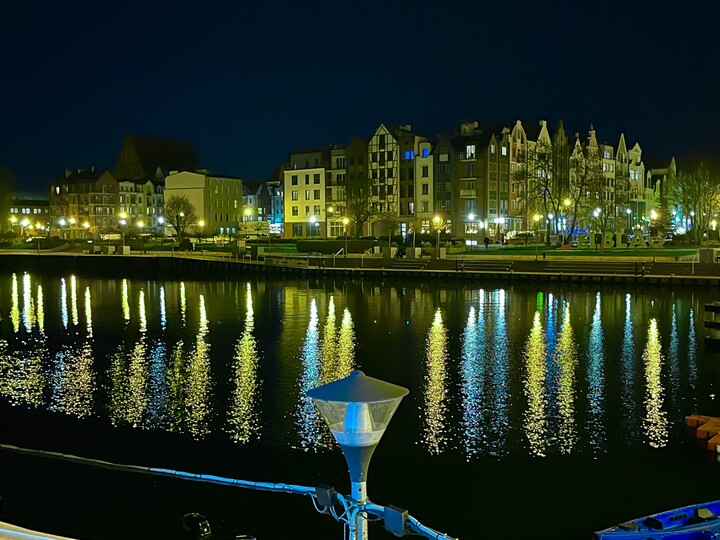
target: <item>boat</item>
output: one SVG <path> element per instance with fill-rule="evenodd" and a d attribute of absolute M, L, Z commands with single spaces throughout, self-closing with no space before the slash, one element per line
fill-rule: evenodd
<path fill-rule="evenodd" d="M 593 540 L 659 540 L 663 539 L 674 540 L 720 540 L 720 500 L 711 502 L 700 503 L 662 512 L 632 520 L 594 533 Z"/>

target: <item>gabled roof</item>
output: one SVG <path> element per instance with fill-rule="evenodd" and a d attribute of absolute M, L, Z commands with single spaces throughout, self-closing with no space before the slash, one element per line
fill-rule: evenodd
<path fill-rule="evenodd" d="M 93 183 L 106 173 L 113 175 L 106 169 L 98 169 L 92 168 L 90 169 L 67 169 L 56 177 L 55 183 L 60 184 L 74 184 Z"/>
<path fill-rule="evenodd" d="M 193 147 L 187 142 L 156 137 L 149 137 L 133 135 L 126 135 L 114 172 L 115 178 L 124 179 L 149 179 L 154 178 L 159 168 L 165 174 L 171 170 L 197 170 L 200 166 Z"/>

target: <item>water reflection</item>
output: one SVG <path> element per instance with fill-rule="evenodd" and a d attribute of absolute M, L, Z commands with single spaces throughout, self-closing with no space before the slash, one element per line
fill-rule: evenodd
<path fill-rule="evenodd" d="M 423 441 L 430 454 L 439 454 L 444 450 L 447 444 L 446 422 L 447 408 L 446 400 L 447 392 L 446 385 L 448 356 L 447 332 L 439 307 L 435 313 L 433 322 L 427 334 L 426 343 L 426 368 L 424 394 L 424 436 Z"/>
<path fill-rule="evenodd" d="M 649 324 L 646 347 L 643 353 L 643 357 L 646 389 L 645 388 L 645 404 L 646 412 L 643 424 L 643 428 L 646 441 L 651 447 L 660 448 L 666 446 L 668 439 L 668 423 L 666 413 L 663 409 L 664 391 L 661 380 L 662 360 L 660 336 L 656 319 L 652 319 Z"/>
<path fill-rule="evenodd" d="M 229 432 L 232 439 L 239 443 L 246 443 L 253 439 L 259 438 L 260 426 L 258 407 L 260 385 L 257 376 L 258 359 L 257 344 L 253 334 L 254 328 L 254 316 L 251 287 L 249 282 L 246 287 L 246 306 L 245 327 L 242 335 L 235 345 L 235 351 L 233 371 L 233 384 L 234 388 L 228 413 L 228 419 L 230 426 Z"/>
<path fill-rule="evenodd" d="M 317 452 L 335 444 L 305 391 L 350 374 L 359 354 L 369 374 L 415 387 L 414 394 L 422 397 L 422 416 L 411 437 L 432 455 L 458 450 L 468 461 L 481 456 L 502 457 L 519 450 L 534 456 L 591 452 L 596 455 L 616 446 L 665 446 L 680 433 L 680 416 L 712 408 L 701 379 L 706 362 L 696 345 L 696 307 L 702 299 L 677 291 L 654 300 L 661 316 L 650 322 L 650 312 L 632 308 L 647 299 L 642 295 L 551 291 L 526 293 L 511 289 L 485 290 L 467 287 L 459 294 L 441 287 L 390 288 L 380 285 L 310 287 L 284 284 L 159 283 L 126 280 L 86 281 L 75 276 L 39 279 L 32 274 L 13 273 L 0 280 L 0 398 L 4 403 L 53 411 L 83 418 L 97 413 L 114 425 L 182 432 L 199 439 L 214 431 L 242 445 L 261 438 Z M 380 346 L 396 361 L 389 363 L 368 352 Z M 221 381 L 221 403 L 213 401 L 214 380 Z M 222 330 L 215 332 L 207 309 Z M 451 389 L 460 390 L 455 403 Z M 261 418 L 274 418 L 262 426 Z"/>
<path fill-rule="evenodd" d="M 634 379 L 635 379 L 636 345 L 633 332 L 632 315 L 632 298 L 630 294 L 625 294 L 625 312 L 623 333 L 621 355 L 621 381 L 622 389 L 621 394 L 622 406 L 625 413 L 623 417 L 623 427 L 625 432 L 623 435 L 624 440 L 629 443 L 637 438 L 638 434 L 638 428 L 636 400 L 634 399 L 635 391 Z"/>
<path fill-rule="evenodd" d="M 299 437 L 300 447 L 306 450 L 312 449 L 316 450 L 329 444 L 327 437 L 323 437 L 323 423 L 312 401 L 307 395 L 307 391 L 321 385 L 320 345 L 318 328 L 319 320 L 316 301 L 313 297 L 310 304 L 310 316 L 301 354 L 301 373 L 299 382 L 298 407 L 296 415 L 296 423 Z"/>
<path fill-rule="evenodd" d="M 529 453 L 534 456 L 542 457 L 546 455 L 546 423 L 545 419 L 546 399 L 544 385 L 547 370 L 546 363 L 546 348 L 544 335 L 539 311 L 534 316 L 532 328 L 525 347 L 524 356 L 524 361 L 526 368 L 526 373 L 524 381 L 524 391 L 527 402 L 527 407 L 523 415 L 523 427 L 528 446 Z"/>
<path fill-rule="evenodd" d="M 605 441 L 604 410 L 604 370 L 605 356 L 604 335 L 602 324 L 601 296 L 599 292 L 595 295 L 595 307 L 591 324 L 587 355 L 587 373 L 588 393 L 587 397 L 589 409 L 588 414 L 588 432 L 591 448 L 596 452 L 603 451 Z"/>
<path fill-rule="evenodd" d="M 570 322 L 570 307 L 566 301 L 563 311 L 562 324 L 558 337 L 558 343 L 554 355 L 554 363 L 557 367 L 557 404 L 559 420 L 559 425 L 557 431 L 557 438 L 560 454 L 569 454 L 574 448 L 576 441 L 575 410 L 575 374 L 578 356 L 573 329 Z"/>
<path fill-rule="evenodd" d="M 460 368 L 461 374 L 461 389 L 463 414 L 461 423 L 463 434 L 462 439 L 466 460 L 481 453 L 483 449 L 484 432 L 483 428 L 485 411 L 483 405 L 484 375 L 484 365 L 487 342 L 484 338 L 484 317 L 476 317 L 476 309 L 471 305 L 463 336 Z M 483 291 L 480 292 L 482 300 Z"/>

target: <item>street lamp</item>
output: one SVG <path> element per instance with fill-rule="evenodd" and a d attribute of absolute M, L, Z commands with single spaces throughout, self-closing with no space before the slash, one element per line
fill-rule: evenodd
<path fill-rule="evenodd" d="M 317 224 L 317 219 L 315 215 L 311 215 L 309 219 L 311 225 L 309 229 L 309 236 L 314 236 L 315 228 Z"/>
<path fill-rule="evenodd" d="M 144 223 L 141 219 L 136 222 L 136 226 L 137 226 L 139 230 L 140 244 L 140 248 L 141 254 L 143 251 L 143 237 L 142 232 L 143 234 Z"/>
<path fill-rule="evenodd" d="M 334 209 L 332 206 L 329 206 L 326 211 L 326 215 L 325 226 L 326 224 L 325 237 L 326 239 L 330 237 L 329 232 L 329 221 L 332 216 Z"/>
<path fill-rule="evenodd" d="M 440 240 L 440 234 L 441 220 L 440 216 L 435 215 L 437 216 L 434 216 L 433 221 L 435 225 L 437 233 L 436 248 L 436 255 L 438 259 L 440 256 L 440 248 L 439 244 Z"/>
<path fill-rule="evenodd" d="M 122 211 L 119 215 L 120 220 L 119 221 L 120 226 L 121 230 L 122 240 L 123 253 L 124 255 L 125 237 L 125 226 L 127 223 L 127 213 Z M 181 215 L 183 215 L 182 212 Z"/>
<path fill-rule="evenodd" d="M 655 244 L 652 232 L 656 228 L 655 222 L 658 218 L 659 214 L 655 209 L 652 209 L 650 213 L 651 220 L 652 220 L 650 224 L 651 232 L 649 236 L 649 240 L 652 247 L 653 262 L 655 262 Z"/>
<path fill-rule="evenodd" d="M 595 228 L 598 228 L 598 219 L 600 215 L 601 211 L 601 209 L 600 208 L 596 208 L 593 213 L 593 214 L 595 218 Z M 593 231 L 593 242 L 595 245 L 595 249 L 597 254 L 598 249 L 597 240 L 597 231 Z"/>
<path fill-rule="evenodd" d="M 345 247 L 345 258 L 347 258 L 348 250 L 348 233 L 347 228 L 349 223 L 349 219 L 345 216 L 342 221 L 344 227 Z"/>
<path fill-rule="evenodd" d="M 471 222 L 471 230 L 475 230 L 474 231 L 477 236 L 476 244 L 479 244 L 479 230 L 477 229 L 472 229 L 472 227 L 474 224 L 475 217 L 474 213 L 470 213 L 468 216 L 468 220 Z M 472 244 L 471 246 L 471 252 L 472 250 Z"/>
<path fill-rule="evenodd" d="M 310 390 L 306 393 L 313 401 L 326 422 L 343 453 L 348 464 L 351 483 L 351 498 L 360 503 L 367 501 L 367 476 L 370 459 L 401 400 L 409 393 L 406 388 L 367 376 L 361 371 L 355 370 L 347 377 Z M 355 523 L 351 524 L 351 540 L 364 540 L 368 537 L 367 518 L 358 513 L 355 518 Z"/>
<path fill-rule="evenodd" d="M 90 223 L 87 221 L 86 220 L 83 224 L 83 228 L 85 229 L 85 239 L 87 239 L 87 234 L 90 227 Z"/>
<path fill-rule="evenodd" d="M 542 217 L 538 214 L 533 215 L 533 219 L 536 225 L 535 246 L 535 260 L 537 261 L 539 260 L 538 255 L 539 257 L 538 248 L 538 239 L 537 237 L 539 233 L 539 222 L 541 218 Z"/>

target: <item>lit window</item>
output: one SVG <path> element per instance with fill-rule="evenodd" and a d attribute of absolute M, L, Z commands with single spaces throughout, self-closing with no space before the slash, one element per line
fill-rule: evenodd
<path fill-rule="evenodd" d="M 502 146 L 501 149 L 501 154 L 504 156 L 508 155 L 507 154 L 507 148 L 506 146 Z"/>
<path fill-rule="evenodd" d="M 474 159 L 475 157 L 475 146 L 474 144 L 472 145 L 467 145 L 466 148 L 466 158 L 469 159 Z"/>
<path fill-rule="evenodd" d="M 422 156 L 423 158 L 427 158 L 429 155 L 429 148 L 423 148 L 422 151 Z"/>
<path fill-rule="evenodd" d="M 492 154 L 496 153 L 495 152 L 495 145 L 493 144 L 491 144 L 490 149 Z"/>

